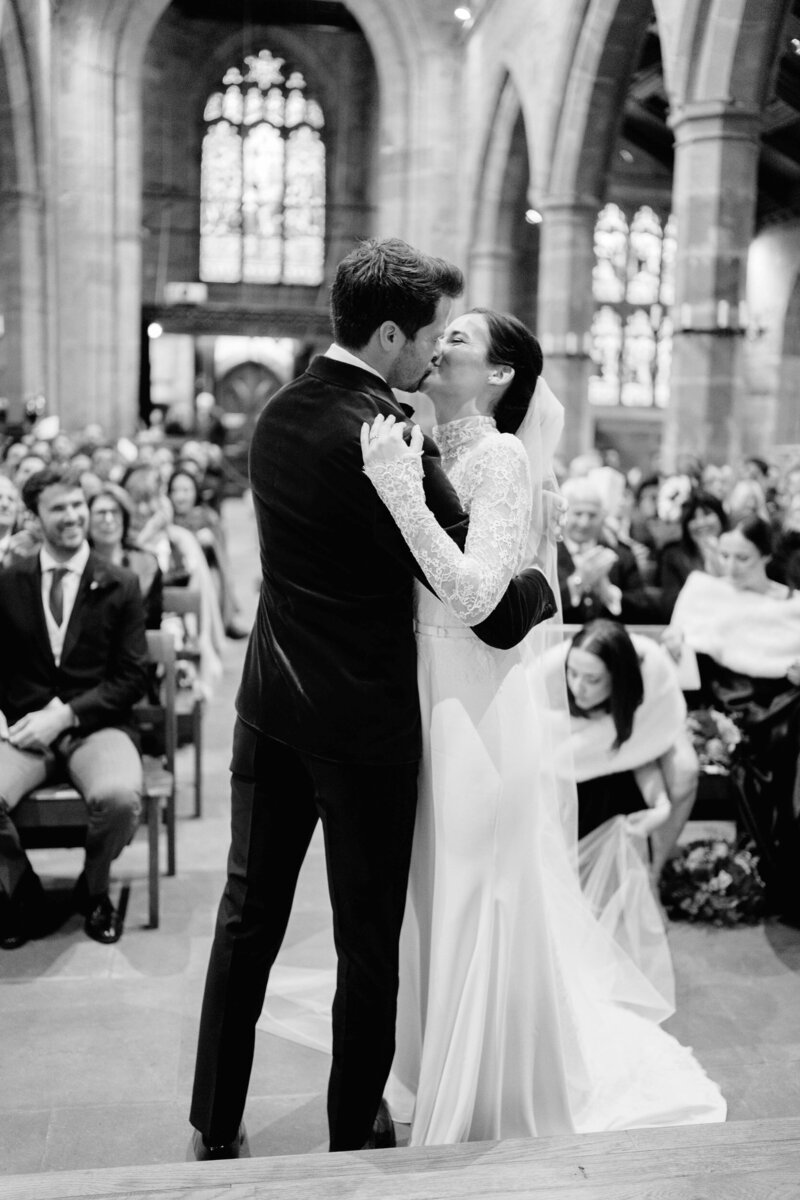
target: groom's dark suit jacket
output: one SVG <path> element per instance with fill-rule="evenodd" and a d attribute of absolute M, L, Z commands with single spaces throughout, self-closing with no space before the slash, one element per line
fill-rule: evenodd
<path fill-rule="evenodd" d="M 78 718 L 81 734 L 105 727 L 128 728 L 131 718 L 131 708 L 144 692 L 147 679 L 147 651 L 143 605 L 137 579 L 131 571 L 108 564 L 90 552 L 67 627 L 60 664 L 56 665 L 51 649 L 43 607 L 39 555 L 32 556 L 0 571 L 0 708 L 11 725 L 26 713 L 44 708 L 55 696 L 69 704 Z"/>
<path fill-rule="evenodd" d="M 420 756 L 420 730 L 412 604 L 414 576 L 425 580 L 394 522 L 361 468 L 360 426 L 380 413 L 407 419 L 388 385 L 367 370 L 318 356 L 304 374 L 274 394 L 259 417 L 250 449 L 250 476 L 259 533 L 262 577 L 260 600 L 237 699 L 237 713 L 246 724 L 305 753 L 337 762 L 408 763 Z M 519 642 L 532 625 L 556 612 L 552 592 L 540 572 L 529 571 L 514 579 L 497 609 L 474 633 L 493 646 L 509 647 Z M 427 503 L 458 545 L 463 546 L 469 522 L 441 467 L 436 446 L 427 438 L 423 460 Z"/>

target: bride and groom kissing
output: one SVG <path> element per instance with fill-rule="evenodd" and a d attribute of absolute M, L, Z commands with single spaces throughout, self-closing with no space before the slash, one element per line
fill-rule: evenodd
<path fill-rule="evenodd" d="M 584 1053 L 586 1022 L 630 1043 L 630 1015 L 641 1045 L 664 1060 L 663 1034 L 640 1011 L 620 1014 L 609 996 L 596 995 L 587 1010 L 580 955 L 562 953 L 557 903 L 588 922 L 565 836 L 559 846 L 558 791 L 537 705 L 530 631 L 557 612 L 553 591 L 538 565 L 549 538 L 543 501 L 546 467 L 560 424 L 560 408 L 539 379 L 543 363 L 537 339 L 516 319 L 479 309 L 447 322 L 464 282 L 458 269 L 395 240 L 364 242 L 339 264 L 330 294 L 334 344 L 270 399 L 257 424 L 250 451 L 250 479 L 260 541 L 262 585 L 237 699 L 231 771 L 231 846 L 205 986 L 191 1112 L 195 1158 L 237 1157 L 248 1152 L 242 1117 L 269 974 L 288 924 L 297 877 L 318 819 L 322 822 L 337 964 L 327 1108 L 331 1151 L 395 1144 L 384 1092 L 411 1123 L 412 1144 L 540 1134 L 597 1126 L 590 1099 L 599 1065 Z M 676 1042 L 676 1089 L 694 1083 L 693 1119 L 722 1119 L 725 1102 Z M 422 383 L 437 412 L 436 444 L 415 426 L 404 441 L 409 414 L 391 389 L 414 393 Z"/>

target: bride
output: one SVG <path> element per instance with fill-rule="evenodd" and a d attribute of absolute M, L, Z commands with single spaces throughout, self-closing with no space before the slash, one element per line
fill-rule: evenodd
<path fill-rule="evenodd" d="M 418 1145 L 724 1120 L 726 1103 L 692 1055 L 658 1027 L 672 1010 L 594 918 L 579 888 L 575 854 L 575 787 L 555 775 L 553 747 L 568 737 L 567 695 L 549 696 L 538 660 L 545 640 L 560 637 L 558 630 L 536 629 L 522 646 L 505 652 L 486 648 L 469 630 L 493 609 L 512 575 L 524 564 L 552 558 L 553 543 L 543 536 L 548 465 L 564 416 L 543 380 L 541 349 L 532 334 L 514 318 L 477 308 L 450 323 L 423 389 L 435 405 L 435 437 L 451 480 L 471 518 L 464 553 L 444 534 L 425 505 L 419 467 L 422 437 L 416 426 L 407 445 L 402 426 L 381 419 L 361 432 L 366 472 L 396 521 L 436 594 L 418 588 L 416 620 L 424 747 L 410 885 L 402 938 L 396 1055 L 387 1096 L 396 1121 L 411 1122 L 410 1144 Z"/>

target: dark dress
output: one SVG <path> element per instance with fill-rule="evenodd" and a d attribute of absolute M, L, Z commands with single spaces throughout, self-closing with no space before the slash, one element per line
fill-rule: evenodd
<path fill-rule="evenodd" d="M 586 780 L 577 784 L 578 806 L 578 839 L 580 840 L 593 830 L 617 815 L 625 815 L 644 809 L 647 805 L 639 788 L 633 771 L 626 771 Z"/>
<path fill-rule="evenodd" d="M 798 758 L 800 751 L 800 688 L 793 686 L 784 678 L 756 678 L 736 673 L 720 665 L 706 655 L 697 654 L 702 687 L 698 699 L 732 716 L 744 735 L 731 766 L 731 777 L 736 788 L 740 822 L 756 844 L 770 908 L 795 924 L 800 921 L 800 895 L 797 883 L 800 860 L 800 825 L 797 808 L 800 792 L 798 776 Z"/>

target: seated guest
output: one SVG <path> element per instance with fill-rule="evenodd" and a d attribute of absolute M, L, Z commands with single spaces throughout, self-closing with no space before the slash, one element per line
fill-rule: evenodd
<path fill-rule="evenodd" d="M 775 550 L 772 558 L 767 566 L 767 573 L 771 579 L 786 584 L 793 590 L 800 590 L 800 493 L 789 497 L 783 508 L 779 521 L 779 526 L 775 539 Z"/>
<path fill-rule="evenodd" d="M 772 532 L 768 523 L 759 517 L 748 517 L 720 536 L 718 551 L 720 577 L 697 572 L 690 575 L 677 599 L 665 643 L 676 656 L 687 646 L 696 654 L 700 688 L 697 699 L 731 716 L 747 737 L 734 768 L 740 789 L 741 819 L 756 842 L 769 899 L 774 910 L 793 923 L 800 921 L 800 889 L 797 885 L 797 865 L 800 860 L 798 753 L 800 746 L 800 596 L 768 577 L 767 569 L 772 551 Z"/>
<path fill-rule="evenodd" d="M 92 938 L 106 944 L 117 941 L 123 928 L 108 893 L 111 864 L 131 839 L 137 827 L 141 804 L 142 766 L 130 729 L 132 707 L 146 689 L 147 654 L 142 603 L 137 581 L 130 572 L 98 559 L 86 541 L 88 511 L 77 473 L 61 465 L 43 469 L 26 482 L 22 500 L 38 518 L 43 540 L 39 553 L 0 572 L 0 943 L 6 949 L 18 947 L 38 931 L 42 904 L 42 887 L 21 845 L 11 814 L 25 793 L 47 782 L 66 778 L 79 789 L 89 808 L 85 866 L 76 886 L 76 903 L 85 916 L 85 931 Z"/>
<path fill-rule="evenodd" d="M 661 590 L 664 617 L 667 621 L 671 614 L 678 594 L 691 572 L 697 570 L 716 574 L 716 550 L 720 533 L 728 528 L 728 519 L 721 502 L 711 494 L 703 491 L 694 491 L 683 506 L 681 517 L 681 535 L 679 539 L 664 546 L 660 555 L 656 582 Z"/>
<path fill-rule="evenodd" d="M 769 520 L 769 510 L 767 506 L 765 491 L 759 482 L 752 478 L 745 478 L 738 481 L 734 484 L 727 499 L 726 505 L 731 525 L 748 517 L 756 516 L 765 520 Z"/>
<path fill-rule="evenodd" d="M 138 580 L 145 609 L 146 628 L 160 630 L 163 610 L 162 599 L 162 573 L 155 555 L 134 545 L 130 540 L 131 502 L 124 489 L 106 480 L 88 501 L 89 519 L 89 541 L 98 557 L 132 571 Z"/>
<path fill-rule="evenodd" d="M 661 544 L 658 534 L 658 521 L 657 505 L 659 486 L 659 476 L 653 475 L 642 480 L 635 489 L 628 527 L 629 535 L 633 542 L 644 549 L 647 557 L 648 570 L 653 577 Z M 639 564 L 641 571 L 642 563 L 640 559 Z"/>
<path fill-rule="evenodd" d="M 221 676 L 222 668 L 221 656 L 226 641 L 220 608 L 210 571 L 201 547 L 193 533 L 175 524 L 170 503 L 163 491 L 158 469 L 152 466 L 135 463 L 127 471 L 122 483 L 132 503 L 131 538 L 137 546 L 154 554 L 162 571 L 163 586 L 187 587 L 200 593 L 200 628 L 198 638 L 200 654 L 200 684 L 205 695 L 209 696 Z"/>
<path fill-rule="evenodd" d="M 246 637 L 248 632 L 239 622 L 239 612 L 221 517 L 213 508 L 202 502 L 197 475 L 188 468 L 179 467 L 172 473 L 167 486 L 167 495 L 172 505 L 174 523 L 192 532 L 198 540 L 214 577 L 218 584 L 219 601 L 226 635 L 233 638 Z"/>
<path fill-rule="evenodd" d="M 731 484 L 731 470 L 729 466 L 722 466 L 711 463 L 706 465 L 703 469 L 700 485 L 700 490 L 712 496 L 723 504 L 727 497 Z"/>
<path fill-rule="evenodd" d="M 29 448 L 26 442 L 17 440 L 9 442 L 4 448 L 2 458 L 2 471 L 14 480 L 20 462 L 29 454 Z"/>
<path fill-rule="evenodd" d="M 15 531 L 20 509 L 19 493 L 17 487 L 7 475 L 0 473 L 0 566 L 5 565 L 6 558 L 11 549 L 12 539 Z"/>
<path fill-rule="evenodd" d="M 40 471 L 47 465 L 48 460 L 45 456 L 28 451 L 19 461 L 15 470 L 14 477 L 14 481 L 21 493 L 28 478 Z"/>
<path fill-rule="evenodd" d="M 6 502 L 0 501 L 0 506 L 6 510 L 6 516 L 3 522 L 2 554 L 0 565 L 9 566 L 39 552 L 42 541 L 40 525 L 35 514 L 27 510 L 20 500 L 20 488 L 14 480 L 2 475 L 0 486 L 0 493 L 6 497 Z M 13 505 L 14 518 L 12 526 L 7 525 L 12 494 L 15 498 Z"/>
<path fill-rule="evenodd" d="M 566 479 L 561 492 L 568 504 L 563 540 L 558 547 L 558 572 L 564 623 L 581 623 L 599 617 L 613 618 L 630 623 L 657 623 L 662 618 L 658 594 L 645 587 L 632 549 L 605 528 L 605 507 L 599 487 L 589 477 Z"/>

